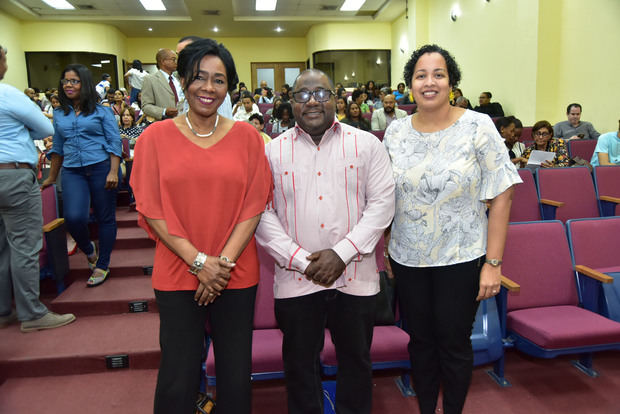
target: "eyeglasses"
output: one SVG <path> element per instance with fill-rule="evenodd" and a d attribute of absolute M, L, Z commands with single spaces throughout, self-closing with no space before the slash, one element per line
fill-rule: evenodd
<path fill-rule="evenodd" d="M 72 85 L 76 85 L 80 83 L 81 81 L 78 79 L 61 79 L 61 81 L 60 81 L 62 85 L 66 85 L 70 83 Z"/>
<path fill-rule="evenodd" d="M 298 92 L 293 92 L 293 99 L 298 103 L 307 103 L 313 96 L 316 102 L 325 102 L 329 100 L 334 93 L 333 91 L 326 89 L 320 88 L 311 92 L 306 90 L 296 91 Z"/>
<path fill-rule="evenodd" d="M 547 132 L 538 131 L 533 134 L 534 136 L 543 137 L 547 137 L 551 135 L 551 133 Z"/>

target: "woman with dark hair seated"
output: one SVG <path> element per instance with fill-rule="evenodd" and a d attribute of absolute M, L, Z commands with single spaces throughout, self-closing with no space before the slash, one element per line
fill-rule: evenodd
<path fill-rule="evenodd" d="M 288 102 L 282 102 L 275 111 L 274 117 L 278 120 L 274 121 L 271 132 L 273 134 L 278 134 L 283 132 L 295 126 L 295 121 L 293 117 L 292 105 Z"/>
<path fill-rule="evenodd" d="M 59 97 L 61 107 L 55 111 L 53 121 L 54 128 L 53 145 L 48 157 L 52 156 L 49 176 L 42 184 L 42 189 L 55 183 L 62 165 L 62 180 L 64 215 L 69 232 L 81 250 L 86 254 L 92 273 L 87 282 L 88 287 L 98 286 L 106 280 L 109 274 L 110 257 L 116 238 L 117 228 L 115 215 L 121 151 L 121 140 L 117 122 L 111 110 L 97 104 L 97 95 L 91 73 L 84 65 L 70 64 L 63 71 L 60 78 Z M 88 222 L 91 203 L 98 223 L 99 245 L 98 253 L 94 242 L 90 240 Z"/>
<path fill-rule="evenodd" d="M 285 83 L 282 87 L 280 96 L 283 101 L 285 102 L 289 102 L 290 98 L 289 94 L 291 90 L 291 87 L 287 84 Z"/>
<path fill-rule="evenodd" d="M 362 115 L 359 105 L 355 101 L 350 103 L 347 109 L 347 117 L 340 121 L 359 129 L 366 131 L 370 131 L 371 128 L 369 123 Z"/>
<path fill-rule="evenodd" d="M 242 414 L 251 412 L 251 352 L 254 305 L 259 274 L 259 267 L 254 232 L 271 194 L 271 172 L 265 156 L 263 140 L 252 125 L 221 117 L 217 111 L 229 91 L 234 90 L 238 79 L 233 58 L 225 47 L 209 38 L 192 42 L 179 53 L 177 69 L 189 108 L 184 115 L 154 123 L 145 130 L 136 144 L 131 182 L 136 199 L 140 225 L 157 241 L 152 279 L 159 311 L 161 358 L 156 390 L 154 414 L 172 413 L 191 414 L 195 412 L 205 345 L 205 326 L 208 320 L 214 350 L 217 378 L 217 413 Z"/>
<path fill-rule="evenodd" d="M 534 143 L 525 149 L 522 156 L 521 166 L 522 168 L 526 166 L 533 150 L 552 152 L 556 154 L 553 160 L 549 162 L 546 161 L 541 163 L 541 167 L 547 168 L 552 167 L 568 167 L 570 159 L 568 155 L 567 144 L 566 146 L 565 140 L 558 138 L 553 138 L 553 127 L 548 121 L 544 120 L 536 122 L 532 128 L 532 138 L 534 139 Z"/>
<path fill-rule="evenodd" d="M 498 118 L 495 122 L 496 127 L 500 135 L 504 138 L 504 142 L 508 150 L 509 156 L 513 164 L 518 164 L 525 160 L 521 157 L 525 149 L 525 145 L 517 140 L 515 133 L 515 124 L 516 118 L 513 116 Z"/>

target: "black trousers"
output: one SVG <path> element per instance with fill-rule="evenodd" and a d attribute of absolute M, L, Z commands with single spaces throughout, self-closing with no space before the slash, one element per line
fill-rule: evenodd
<path fill-rule="evenodd" d="M 217 378 L 217 414 L 242 414 L 251 412 L 251 357 L 252 331 L 256 286 L 244 289 L 226 289 L 215 302 L 207 306 L 199 306 L 193 299 L 194 291 L 154 291 L 160 315 L 160 336 L 161 358 L 155 395 L 154 414 L 194 414 L 196 410 L 195 406 L 200 384 L 201 365 L 204 360 L 205 322 L 210 321 L 210 331 L 213 341 Z"/>
<path fill-rule="evenodd" d="M 435 412 L 440 386 L 443 385 L 443 409 L 446 414 L 461 413 L 471 381 L 473 366 L 473 352 L 470 338 L 479 302 L 475 301 L 479 288 L 479 276 L 484 257 L 473 261 L 449 266 L 421 268 L 414 268 L 401 265 L 391 260 L 392 269 L 395 276 L 399 301 L 403 319 L 410 337 L 409 350 L 412 368 L 412 378 L 421 413 L 428 414 Z"/>
<path fill-rule="evenodd" d="M 355 296 L 342 293 L 336 290 L 327 290 L 304 296 L 275 300 L 275 313 L 278 324 L 284 335 L 282 352 L 284 363 L 288 401 L 288 412 L 292 414 L 323 414 L 323 398 L 319 355 L 323 347 L 325 327 L 329 328 L 336 349 L 338 364 L 336 395 L 336 411 L 340 414 L 358 414 L 371 413 L 372 375 L 370 356 L 375 312 L 376 296 Z"/>

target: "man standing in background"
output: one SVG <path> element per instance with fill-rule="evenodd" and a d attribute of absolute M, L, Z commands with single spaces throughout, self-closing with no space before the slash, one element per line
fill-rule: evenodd
<path fill-rule="evenodd" d="M 157 66 L 159 70 L 154 74 L 145 76 L 142 87 L 142 110 L 146 115 L 158 120 L 176 117 L 179 112 L 178 108 L 184 99 L 184 96 L 180 82 L 175 72 L 177 67 L 177 55 L 172 49 L 160 49 L 156 55 Z"/>

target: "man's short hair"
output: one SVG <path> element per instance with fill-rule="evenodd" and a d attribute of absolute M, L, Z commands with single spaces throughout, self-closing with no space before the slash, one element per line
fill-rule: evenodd
<path fill-rule="evenodd" d="M 294 82 L 292 88 L 294 92 L 298 88 L 296 88 L 298 80 L 301 76 L 307 73 L 311 72 L 315 72 L 321 75 L 326 77 L 328 79 L 328 83 L 331 90 L 335 89 L 334 88 L 333 80 L 329 78 L 326 73 L 318 69 L 314 68 L 310 68 L 301 72 L 296 78 Z"/>
<path fill-rule="evenodd" d="M 185 36 L 180 39 L 179 39 L 177 43 L 181 43 L 190 40 L 193 42 L 203 39 L 203 38 L 198 36 L 192 35 L 188 35 L 190 36 Z"/>
<path fill-rule="evenodd" d="M 380 92 L 385 93 L 383 94 L 387 95 L 392 93 L 392 91 L 390 87 L 382 87 L 380 90 Z"/>
<path fill-rule="evenodd" d="M 249 121 L 251 122 L 252 120 L 257 119 L 261 125 L 264 125 L 264 118 L 261 114 L 255 113 L 249 117 Z"/>
<path fill-rule="evenodd" d="M 103 73 L 102 76 L 102 80 L 107 80 L 105 79 L 112 77 L 107 73 Z"/>
<path fill-rule="evenodd" d="M 481 92 L 486 95 L 489 100 L 490 98 L 491 100 L 492 96 L 491 92 L 485 91 L 487 92 Z"/>
<path fill-rule="evenodd" d="M 362 94 L 363 92 L 359 89 L 357 89 L 353 91 L 351 97 L 352 101 L 356 101 Z"/>
<path fill-rule="evenodd" d="M 572 103 L 567 106 L 566 114 L 569 114 L 572 107 L 576 107 L 579 108 L 580 112 L 582 112 L 582 106 L 578 103 Z"/>

